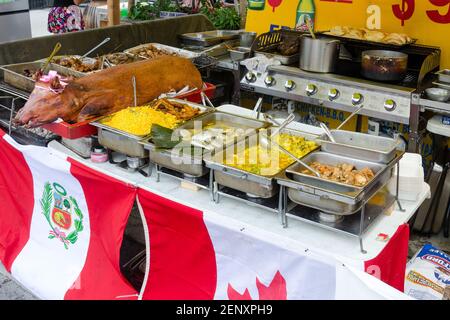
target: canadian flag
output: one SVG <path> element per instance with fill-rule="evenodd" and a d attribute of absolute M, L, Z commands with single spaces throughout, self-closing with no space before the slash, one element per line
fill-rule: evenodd
<path fill-rule="evenodd" d="M 63 155 L 42 147 L 20 145 L 0 130 L 0 259 L 9 273 L 17 280 L 39 298 L 46 299 L 137 299 L 137 293 L 120 273 L 119 258 L 124 229 L 136 195 L 136 188 L 93 170 Z"/>
<path fill-rule="evenodd" d="M 409 299 L 406 295 L 364 272 L 362 265 L 360 270 L 352 266 L 348 266 L 332 257 L 296 248 L 290 248 L 285 241 L 277 236 L 211 212 L 203 212 L 169 199 L 165 196 L 140 188 L 138 192 L 138 203 L 146 221 L 149 259 L 147 277 L 144 281 L 141 299 L 228 299 L 232 300 L 335 299 Z"/>

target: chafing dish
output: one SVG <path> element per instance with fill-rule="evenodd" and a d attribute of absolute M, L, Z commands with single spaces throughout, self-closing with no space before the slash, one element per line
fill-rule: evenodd
<path fill-rule="evenodd" d="M 14 87 L 20 89 L 30 92 L 34 89 L 36 81 L 31 78 L 24 75 L 25 70 L 36 71 L 42 67 L 43 63 L 38 61 L 36 62 L 32 62 L 22 63 L 7 65 L 0 67 L 3 71 L 4 77 L 4 81 Z M 58 65 L 50 63 L 43 72 L 46 74 L 51 70 L 57 71 L 60 76 L 71 76 L 77 78 L 86 75 L 71 69 L 64 68 Z"/>
<path fill-rule="evenodd" d="M 319 137 L 317 141 L 320 142 L 323 151 L 350 157 L 352 158 L 370 161 L 380 163 L 389 163 L 395 156 L 396 150 L 400 143 L 400 140 L 361 133 L 341 130 L 331 130 L 332 135 L 336 142 L 336 143 L 331 142 L 325 134 Z"/>
<path fill-rule="evenodd" d="M 201 55 L 198 53 L 193 52 L 170 46 L 157 43 L 149 43 L 145 44 L 141 44 L 141 45 L 124 50 L 124 53 L 133 54 L 131 55 L 136 55 L 142 59 L 148 59 L 148 58 L 144 56 L 138 55 L 138 52 L 143 48 L 149 47 L 153 47 L 166 53 L 169 55 L 177 55 L 175 56 L 183 57 L 188 59 L 192 59 L 196 58 Z"/>
<path fill-rule="evenodd" d="M 143 140 L 147 140 L 151 139 L 151 135 L 135 135 L 101 123 L 101 121 L 111 116 L 111 115 L 100 118 L 90 124 L 98 127 L 98 140 L 101 145 L 109 149 L 134 157 L 144 157 L 148 156 L 148 150 L 144 149 L 144 144 L 140 143 Z M 214 110 L 211 108 L 183 100 L 177 99 L 166 99 L 170 102 L 174 102 L 187 104 L 194 108 L 198 108 L 201 110 L 201 114 L 207 113 Z"/>
<path fill-rule="evenodd" d="M 210 152 L 201 147 L 192 145 L 190 141 L 186 141 L 180 145 L 171 150 L 164 150 L 160 151 L 156 150 L 154 145 L 149 138 L 141 141 L 145 149 L 149 150 L 149 155 L 150 161 L 163 167 L 196 177 L 203 176 L 209 172 L 209 169 L 205 167 L 203 160 Z M 202 130 L 209 125 L 218 121 L 225 123 L 232 127 L 238 128 L 243 130 L 254 129 L 249 131 L 248 134 L 254 134 L 258 129 L 270 127 L 269 123 L 250 118 L 243 117 L 221 112 L 213 112 L 198 117 L 194 120 L 189 121 L 183 124 L 174 130 L 175 136 L 180 136 L 181 130 L 201 129 Z M 234 140 L 229 142 L 224 144 L 234 143 Z M 242 137 L 238 137 L 241 139 L 245 137 L 245 133 Z"/>
<path fill-rule="evenodd" d="M 248 143 L 247 138 L 235 144 L 230 146 L 219 152 L 217 152 L 209 158 L 204 159 L 206 166 L 214 171 L 214 178 L 218 185 L 228 187 L 245 193 L 249 196 L 263 198 L 270 198 L 277 194 L 280 186 L 276 183 L 275 177 L 285 169 L 281 169 L 278 173 L 269 176 L 265 176 L 252 173 L 224 164 L 223 160 L 225 156 L 231 156 L 235 150 L 243 150 Z M 309 140 L 316 136 L 307 134 L 303 132 L 288 129 L 284 129 L 280 132 L 303 137 Z"/>
<path fill-rule="evenodd" d="M 398 152 L 394 155 L 394 159 L 388 164 L 383 164 L 366 161 L 324 152 L 320 151 L 309 154 L 302 160 L 308 163 L 318 161 L 325 164 L 334 165 L 345 163 L 353 164 L 358 170 L 366 167 L 370 168 L 374 173 L 374 178 L 362 187 L 350 185 L 302 173 L 301 171 L 305 169 L 302 165 L 296 163 L 287 168 L 285 172 L 280 174 L 276 179 L 279 184 L 287 187 L 289 199 L 295 203 L 313 208 L 323 212 L 339 215 L 350 215 L 359 211 L 364 204 L 385 185 L 392 176 L 394 165 L 399 161 L 404 152 Z"/>
<path fill-rule="evenodd" d="M 214 31 L 209 31 L 193 33 L 188 33 L 180 35 L 180 38 L 183 43 L 187 45 L 191 45 L 210 46 L 221 42 L 227 40 L 235 39 L 239 38 L 239 32 L 230 30 L 212 30 Z"/>

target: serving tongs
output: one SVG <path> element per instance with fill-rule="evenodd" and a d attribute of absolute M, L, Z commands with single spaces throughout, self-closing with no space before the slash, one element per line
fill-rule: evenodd
<path fill-rule="evenodd" d="M 365 105 L 362 105 L 359 107 L 348 116 L 335 130 L 340 130 L 350 119 L 361 111 L 364 106 Z M 323 130 L 328 137 L 331 142 L 336 143 L 336 142 L 331 132 L 325 123 L 321 122 L 320 121 L 320 125 Z"/>
<path fill-rule="evenodd" d="M 43 66 L 38 70 L 43 73 L 44 71 L 47 67 L 50 62 L 57 53 L 58 53 L 62 46 L 60 42 L 58 42 L 55 46 L 52 52 L 48 58 L 47 59 Z"/>
<path fill-rule="evenodd" d="M 100 47 L 102 46 L 111 40 L 112 39 L 108 37 L 106 38 L 100 43 L 90 50 L 80 57 L 80 61 L 81 60 L 83 59 L 96 50 Z"/>
<path fill-rule="evenodd" d="M 267 147 L 270 145 L 269 141 L 278 148 L 278 149 L 286 154 L 302 165 L 309 170 L 315 175 L 320 178 L 322 176 L 317 171 L 300 159 L 280 145 L 273 138 L 283 129 L 296 118 L 294 114 L 290 114 L 271 134 L 269 137 L 265 136 L 266 135 L 261 135 L 259 141 L 263 146 Z"/>

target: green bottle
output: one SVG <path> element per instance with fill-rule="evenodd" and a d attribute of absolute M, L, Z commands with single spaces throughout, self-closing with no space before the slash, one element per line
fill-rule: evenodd
<path fill-rule="evenodd" d="M 249 0 L 248 3 L 248 9 L 255 10 L 264 10 L 265 6 L 265 0 Z"/>
<path fill-rule="evenodd" d="M 309 19 L 312 29 L 314 29 L 315 9 L 315 7 L 314 0 L 300 0 L 297 7 L 296 21 L 296 25 L 295 26 L 296 30 L 308 32 L 308 27 L 307 22 Z"/>

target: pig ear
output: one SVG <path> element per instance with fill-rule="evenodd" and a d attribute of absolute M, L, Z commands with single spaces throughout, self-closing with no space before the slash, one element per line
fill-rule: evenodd
<path fill-rule="evenodd" d="M 94 97 L 89 98 L 85 105 L 81 110 L 78 116 L 78 122 L 89 120 L 100 116 L 108 114 L 113 109 L 114 105 L 113 97 L 109 94 L 102 95 Z"/>

